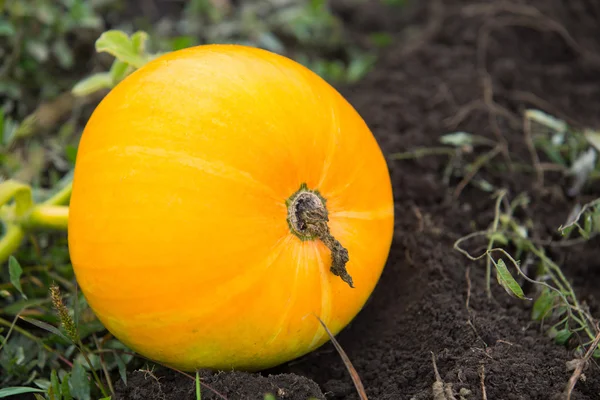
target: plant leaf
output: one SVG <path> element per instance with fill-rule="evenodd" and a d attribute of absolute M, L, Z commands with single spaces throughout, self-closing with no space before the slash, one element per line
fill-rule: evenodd
<path fill-rule="evenodd" d="M 7 388 L 0 389 L 0 398 L 4 398 L 20 394 L 29 393 L 44 393 L 45 391 L 41 389 L 34 388 L 28 387 L 5 387 Z"/>
<path fill-rule="evenodd" d="M 561 133 L 567 131 L 567 126 L 566 122 L 555 117 L 540 110 L 530 109 L 525 111 L 525 117 L 530 120 L 538 123 L 556 132 L 560 132 Z"/>
<path fill-rule="evenodd" d="M 8 262 L 9 272 L 10 281 L 13 286 L 20 292 L 24 299 L 27 299 L 27 297 L 24 293 L 21 286 L 20 279 L 23 271 L 21 266 L 15 257 L 11 255 Z"/>
<path fill-rule="evenodd" d="M 84 79 L 79 82 L 73 87 L 72 92 L 75 96 L 80 96 L 80 97 L 88 95 L 102 89 L 109 89 L 113 87 L 113 81 L 112 77 L 110 73 L 97 73 Z"/>
<path fill-rule="evenodd" d="M 497 275 L 497 279 L 499 283 L 506 291 L 510 295 L 514 297 L 524 300 L 533 300 L 525 296 L 523 290 L 514 278 L 506 266 L 505 262 L 501 258 L 496 262 L 492 257 L 492 261 L 496 267 Z"/>
<path fill-rule="evenodd" d="M 557 344 L 565 344 L 573 334 L 569 329 L 566 328 L 556 332 L 554 338 Z"/>
<path fill-rule="evenodd" d="M 52 389 L 55 395 L 60 399 L 61 390 L 60 389 L 58 377 L 56 370 L 53 369 L 51 373 L 51 381 Z"/>
<path fill-rule="evenodd" d="M 473 145 L 473 135 L 469 133 L 465 132 L 457 132 L 453 133 L 447 134 L 440 137 L 440 143 L 450 145 L 457 147 L 461 147 L 467 145 Z"/>
<path fill-rule="evenodd" d="M 114 85 L 123 80 L 127 73 L 130 66 L 126 63 L 117 59 L 116 59 L 111 66 L 109 73 L 113 84 Z"/>
<path fill-rule="evenodd" d="M 126 367 L 125 363 L 119 354 L 116 353 L 114 354 L 119 373 L 122 380 L 125 385 L 127 384 L 127 374 Z"/>
<path fill-rule="evenodd" d="M 589 143 L 598 151 L 600 152 L 600 131 L 586 130 L 584 134 Z"/>
<path fill-rule="evenodd" d="M 146 32 L 142 31 L 136 31 L 131 37 L 131 42 L 136 53 L 140 55 L 143 55 L 146 49 L 146 43 L 148 39 L 148 35 Z"/>
<path fill-rule="evenodd" d="M 47 323 L 31 318 L 20 316 L 21 319 L 38 327 L 56 335 L 62 338 L 70 343 L 72 343 L 72 341 L 57 328 Z"/>
<path fill-rule="evenodd" d="M 552 291 L 545 287 L 542 292 L 538 298 L 535 302 L 533 306 L 532 313 L 532 319 L 536 321 L 540 321 L 544 319 L 551 311 L 553 307 L 556 296 L 555 292 Z"/>
<path fill-rule="evenodd" d="M 96 50 L 99 52 L 106 52 L 112 55 L 119 60 L 138 68 L 142 67 L 146 62 L 144 58 L 138 54 L 138 52 L 134 44 L 127 34 L 119 30 L 111 30 L 103 33 L 96 41 Z"/>
<path fill-rule="evenodd" d="M 72 398 L 69 385 L 70 378 L 70 374 L 68 373 L 63 377 L 61 385 L 61 395 L 63 396 L 63 400 L 72 400 Z"/>
<path fill-rule="evenodd" d="M 75 399 L 80 400 L 91 400 L 90 384 L 86 370 L 78 359 L 75 359 L 72 371 L 72 374 L 70 378 L 71 394 Z"/>

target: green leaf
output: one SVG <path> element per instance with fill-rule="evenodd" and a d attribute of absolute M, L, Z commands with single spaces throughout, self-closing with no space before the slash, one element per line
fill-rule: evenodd
<path fill-rule="evenodd" d="M 600 131 L 587 130 L 584 134 L 589 143 L 598 151 L 600 152 Z"/>
<path fill-rule="evenodd" d="M 78 148 L 76 146 L 70 145 L 66 145 L 65 148 L 65 156 L 68 161 L 73 165 L 75 165 Z"/>
<path fill-rule="evenodd" d="M 510 295 L 518 298 L 524 300 L 531 300 L 531 298 L 527 298 L 524 294 L 523 290 L 513 277 L 503 260 L 501 258 L 496 262 L 492 257 L 492 261 L 496 267 L 497 275 L 497 279 L 499 283 L 506 291 Z"/>
<path fill-rule="evenodd" d="M 112 55 L 119 60 L 138 68 L 142 67 L 146 62 L 144 58 L 138 54 L 138 50 L 132 41 L 124 32 L 117 30 L 111 30 L 103 33 L 96 41 L 96 50 L 99 52 L 106 52 Z M 138 42 L 142 41 L 142 37 L 137 37 Z"/>
<path fill-rule="evenodd" d="M 473 135 L 469 133 L 465 132 L 457 132 L 448 134 L 441 136 L 440 141 L 442 144 L 446 144 L 451 145 L 457 147 L 461 147 L 467 145 L 472 145 L 474 141 L 473 139 Z"/>
<path fill-rule="evenodd" d="M 136 31 L 131 37 L 131 42 L 135 51 L 138 53 L 136 54 L 142 55 L 145 53 L 147 40 L 148 40 L 148 35 L 146 32 L 142 31 Z"/>
<path fill-rule="evenodd" d="M 127 384 L 127 372 L 125 363 L 119 354 L 115 353 L 115 358 L 119 373 L 122 380 L 125 385 Z"/>
<path fill-rule="evenodd" d="M 347 81 L 351 83 L 356 82 L 365 76 L 372 68 L 375 62 L 375 56 L 364 55 L 353 59 L 350 63 L 346 72 L 346 77 Z"/>
<path fill-rule="evenodd" d="M 275 396 L 272 394 L 270 393 L 268 393 L 264 395 L 264 400 L 276 400 Z"/>
<path fill-rule="evenodd" d="M 53 369 L 51 373 L 51 381 L 52 389 L 55 395 L 60 399 L 60 394 L 61 392 L 59 384 L 58 376 L 56 370 Z"/>
<path fill-rule="evenodd" d="M 539 145 L 553 163 L 561 165 L 567 167 L 567 162 L 562 156 L 559 149 L 555 146 L 549 142 L 545 141 Z"/>
<path fill-rule="evenodd" d="M 540 110 L 530 109 L 526 110 L 525 117 L 530 120 L 538 123 L 556 132 L 564 132 L 567 130 L 567 126 L 566 122 L 555 117 Z"/>
<path fill-rule="evenodd" d="M 34 396 L 36 400 L 47 400 L 44 397 L 37 393 L 34 393 Z"/>
<path fill-rule="evenodd" d="M 40 63 L 44 63 L 48 59 L 50 52 L 49 48 L 48 48 L 47 44 L 42 41 L 38 40 L 30 40 L 25 41 L 25 48 L 29 55 L 31 55 L 34 59 Z"/>
<path fill-rule="evenodd" d="M 180 50 L 185 48 L 190 47 L 194 44 L 194 38 L 190 36 L 179 36 L 171 39 L 171 44 L 170 46 L 173 51 Z"/>
<path fill-rule="evenodd" d="M 111 77 L 112 83 L 114 85 L 123 80 L 127 73 L 130 66 L 126 63 L 122 61 L 116 59 L 111 66 L 109 73 Z"/>
<path fill-rule="evenodd" d="M 556 332 L 554 338 L 555 342 L 562 345 L 566 343 L 572 335 L 573 333 L 568 329 L 566 328 Z"/>
<path fill-rule="evenodd" d="M 542 292 L 538 298 L 535 302 L 533 306 L 532 313 L 532 319 L 536 321 L 540 321 L 547 317 L 553 308 L 556 297 L 556 293 L 545 287 Z"/>
<path fill-rule="evenodd" d="M 16 34 L 16 32 L 13 25 L 10 20 L 8 20 L 0 19 L 0 36 L 12 36 Z"/>
<path fill-rule="evenodd" d="M 41 379 L 35 379 L 33 382 L 37 387 L 41 389 L 46 391 L 50 388 L 51 384 L 50 380 L 39 378 Z"/>
<path fill-rule="evenodd" d="M 46 304 L 49 300 L 41 298 L 43 299 L 32 299 L 20 300 L 13 303 L 4 308 L 3 310 L 6 315 L 15 316 L 24 309 L 42 305 Z"/>
<path fill-rule="evenodd" d="M 74 62 L 72 50 L 68 45 L 64 39 L 59 39 L 52 45 L 52 51 L 59 63 L 61 67 L 66 68 L 70 68 L 73 66 Z"/>
<path fill-rule="evenodd" d="M 57 328 L 53 326 L 42 321 L 41 321 L 31 318 L 21 316 L 20 318 L 27 322 L 32 324 L 38 327 L 39 328 L 47 331 L 54 334 L 71 343 L 72 341 Z"/>
<path fill-rule="evenodd" d="M 73 399 L 71 395 L 70 386 L 69 388 L 70 374 L 68 373 L 63 377 L 61 385 L 61 393 L 63 397 L 63 400 L 71 400 Z"/>
<path fill-rule="evenodd" d="M 105 72 L 103 73 L 97 73 L 79 82 L 73 87 L 72 92 L 75 96 L 85 96 L 95 92 L 102 89 L 109 89 L 113 87 L 113 80 L 111 74 Z"/>
<path fill-rule="evenodd" d="M 90 385 L 87 373 L 80 361 L 76 359 L 73 366 L 72 373 L 70 379 L 71 393 L 74 398 L 78 400 L 91 400 Z"/>
<path fill-rule="evenodd" d="M 21 266 L 15 257 L 11 255 L 8 262 L 10 282 L 21 294 L 23 298 L 27 299 L 27 297 L 24 293 L 21 286 L 20 279 L 23 271 Z"/>
<path fill-rule="evenodd" d="M 41 389 L 34 388 L 28 387 L 5 387 L 7 388 L 0 389 L 0 398 L 4 398 L 20 394 L 31 393 L 44 393 L 45 391 Z"/>

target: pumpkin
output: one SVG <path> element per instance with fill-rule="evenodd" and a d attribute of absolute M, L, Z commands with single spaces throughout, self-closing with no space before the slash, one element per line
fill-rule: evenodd
<path fill-rule="evenodd" d="M 256 371 L 269 368 L 311 352 L 330 339 L 319 318 L 335 336 L 358 314 L 376 286 L 387 259 L 393 234 L 394 209 L 391 184 L 386 162 L 376 140 L 359 114 L 339 93 L 315 73 L 288 58 L 261 49 L 237 45 L 203 45 L 161 55 L 124 79 L 97 105 L 82 134 L 76 160 L 68 226 L 68 244 L 76 279 L 92 310 L 109 331 L 131 349 L 152 360 L 187 372 L 199 369 Z"/>

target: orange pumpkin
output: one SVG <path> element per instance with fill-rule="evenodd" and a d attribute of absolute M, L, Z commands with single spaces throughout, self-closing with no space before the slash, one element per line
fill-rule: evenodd
<path fill-rule="evenodd" d="M 192 371 L 200 368 L 254 370 L 271 367 L 308 353 L 329 340 L 317 316 L 336 334 L 354 318 L 375 288 L 387 258 L 393 233 L 393 196 L 386 162 L 374 137 L 357 112 L 338 92 L 314 73 L 290 59 L 259 49 L 236 45 L 206 45 L 168 53 L 146 64 L 115 87 L 96 108 L 84 131 L 78 151 L 70 207 L 68 231 L 70 253 L 76 277 L 91 308 L 111 333 L 139 354 L 177 369 Z"/>

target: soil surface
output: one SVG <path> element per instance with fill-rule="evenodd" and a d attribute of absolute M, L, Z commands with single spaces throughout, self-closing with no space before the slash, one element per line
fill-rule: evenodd
<path fill-rule="evenodd" d="M 444 184 L 443 173 L 448 159 L 439 155 L 409 160 L 392 160 L 391 155 L 425 146 L 439 146 L 439 135 L 459 131 L 471 132 L 508 145 L 512 165 L 532 165 L 521 125 L 524 108 L 538 108 L 578 124 L 600 127 L 600 4 L 592 0 L 482 1 L 421 1 L 404 8 L 387 8 L 374 2 L 343 1 L 334 2 L 335 8 L 358 38 L 383 29 L 395 38 L 384 51 L 375 69 L 357 85 L 339 88 L 369 124 L 389 161 L 396 201 L 396 228 L 393 246 L 383 276 L 364 310 L 337 338 L 360 375 L 370 399 L 433 399 L 432 385 L 435 381 L 432 352 L 442 380 L 451 384 L 456 398 L 475 399 L 559 399 L 571 375 L 565 364 L 575 357 L 571 346 L 559 346 L 546 336 L 538 324 L 531 321 L 531 302 L 513 299 L 493 279 L 491 300 L 485 295 L 485 264 L 471 261 L 453 249 L 454 241 L 470 232 L 487 228 L 493 218 L 495 199 L 488 193 L 454 178 Z M 262 374 L 223 373 L 206 376 L 204 382 L 228 399 L 260 399 L 268 391 L 283 399 L 358 399 L 353 383 L 339 355 L 330 343 L 311 354 Z M 535 173 L 486 169 L 479 174 L 497 187 L 507 188 L 510 200 L 523 191 L 532 199 L 523 215 L 534 222 L 533 236 L 543 239 L 556 238 L 556 229 L 564 222 L 576 201 L 582 202 L 600 196 L 600 188 L 587 187 L 576 199 L 567 195 L 569 184 L 559 173 L 546 173 L 543 187 L 537 186 Z M 549 254 L 560 263 L 581 297 L 596 312 L 600 276 L 599 239 Z M 153 376 L 139 372 L 130 374 L 127 386 L 118 384 L 116 399 L 195 399 L 194 382 L 187 377 L 165 370 L 155 370 Z M 600 372 L 594 362 L 585 372 L 586 379 L 578 382 L 571 399 L 600 399 Z M 205 388 L 202 399 L 222 398 Z M 495 157 L 496 164 L 507 164 L 504 153 Z M 489 149 L 475 147 L 473 159 Z"/>

